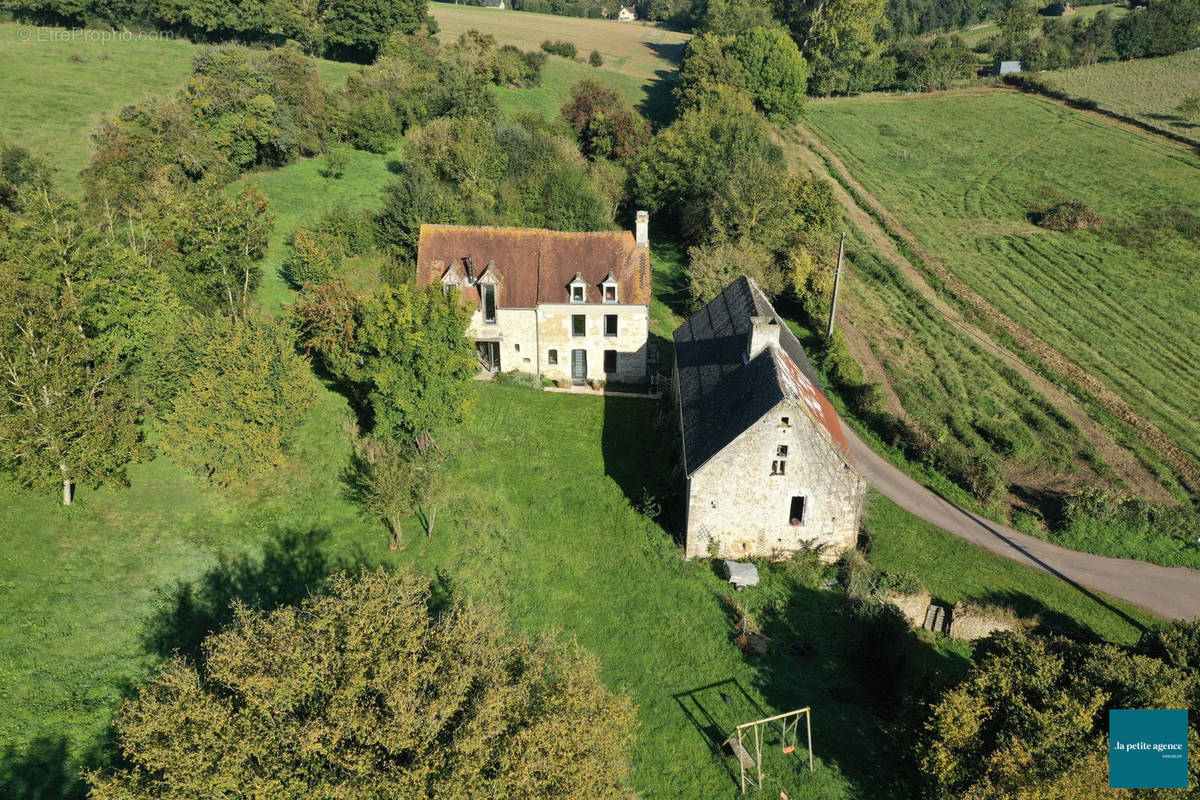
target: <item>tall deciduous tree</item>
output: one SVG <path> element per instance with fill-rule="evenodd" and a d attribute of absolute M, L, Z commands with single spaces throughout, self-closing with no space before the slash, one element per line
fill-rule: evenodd
<path fill-rule="evenodd" d="M 589 158 L 623 159 L 632 156 L 650 140 L 650 129 L 645 120 L 627 104 L 616 90 L 588 78 L 571 86 L 571 99 L 562 107 L 561 114 L 575 132 L 582 151 Z"/>
<path fill-rule="evenodd" d="M 292 433 L 315 400 L 315 385 L 306 360 L 295 354 L 290 334 L 280 325 L 266 317 L 255 316 L 234 320 L 225 320 L 214 326 L 211 337 L 186 388 L 174 398 L 172 410 L 165 417 L 161 439 L 164 449 L 186 467 L 223 484 L 240 482 L 256 473 L 282 463 Z"/>
<path fill-rule="evenodd" d="M 809 74 L 808 65 L 794 42 L 783 29 L 754 27 L 738 35 L 730 46 L 730 53 L 742 66 L 746 80 L 746 90 L 759 109 L 770 119 L 776 122 L 795 122 L 799 117 L 805 98 Z"/>
<path fill-rule="evenodd" d="M 96 343 L 85 335 L 78 300 L 71 294 L 43 284 L 20 280 L 11 266 L 0 263 L 0 463 L 27 487 L 43 489 L 61 483 L 64 504 L 71 504 L 74 483 L 98 484 L 107 481 L 125 481 L 125 467 L 139 449 L 137 418 L 123 375 Z"/>
<path fill-rule="evenodd" d="M 789 27 L 812 71 L 809 90 L 816 94 L 826 94 L 845 90 L 855 76 L 878 53 L 877 33 L 885 21 L 885 1 L 878 0 L 775 0 L 776 16 Z"/>
<path fill-rule="evenodd" d="M 139 800 L 211 797 L 216 787 L 225 795 L 251 798 L 513 798 L 583 797 L 602 800 L 633 797 L 625 754 L 637 718 L 628 696 L 612 694 L 600 681 L 598 661 L 575 645 L 545 637 L 529 640 L 510 634 L 497 611 L 451 599 L 443 611 L 432 613 L 430 583 L 412 573 L 379 571 L 332 578 L 329 594 L 266 614 L 239 608 L 231 627 L 207 639 L 202 669 L 176 656 L 116 716 L 117 733 L 130 765 L 107 774 L 90 774 L 93 800 Z"/>
<path fill-rule="evenodd" d="M 436 288 L 418 288 L 402 285 L 385 287 L 364 301 L 358 333 L 358 347 L 363 359 L 363 371 L 370 388 L 368 397 L 373 413 L 375 434 L 393 439 L 424 442 L 440 431 L 463 420 L 472 399 L 471 380 L 477 370 L 477 362 L 470 343 L 464 335 L 471 313 L 454 292 L 446 294 Z"/>

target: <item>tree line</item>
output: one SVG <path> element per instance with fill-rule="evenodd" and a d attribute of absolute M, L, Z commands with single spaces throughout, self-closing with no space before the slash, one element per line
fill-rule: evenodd
<path fill-rule="evenodd" d="M 38 24 L 73 26 L 149 27 L 175 31 L 195 41 L 282 44 L 287 41 L 297 42 L 307 54 L 370 64 L 388 37 L 394 34 L 411 34 L 423 29 L 436 32 L 436 24 L 427 14 L 427 0 L 286 0 L 282 3 L 265 0 L 240 0 L 233 2 L 218 0 L 3 0 L 0 7 L 18 20 Z"/>

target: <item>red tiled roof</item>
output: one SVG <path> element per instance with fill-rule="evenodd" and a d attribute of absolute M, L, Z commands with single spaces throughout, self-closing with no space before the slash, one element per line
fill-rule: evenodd
<path fill-rule="evenodd" d="M 806 377 L 798 366 L 781 347 L 771 346 L 771 350 L 776 361 L 781 385 L 790 398 L 803 402 L 811 417 L 829 434 L 831 441 L 837 445 L 847 459 L 853 463 L 849 445 L 836 412 L 824 394 Z"/>
<path fill-rule="evenodd" d="M 568 303 L 568 286 L 578 272 L 587 284 L 586 301 L 593 303 L 601 302 L 601 285 L 611 270 L 619 285 L 619 301 L 625 304 L 650 304 L 650 265 L 648 248 L 637 248 L 633 235 L 627 231 L 585 232 L 565 232 L 537 229 L 478 226 L 421 225 L 417 261 L 417 282 L 423 286 L 437 284 L 452 265 L 465 274 L 465 258 L 471 256 L 477 278 L 490 264 L 499 280 L 498 302 L 501 308 L 532 308 L 541 303 Z M 463 294 L 469 300 L 479 303 L 476 291 Z"/>

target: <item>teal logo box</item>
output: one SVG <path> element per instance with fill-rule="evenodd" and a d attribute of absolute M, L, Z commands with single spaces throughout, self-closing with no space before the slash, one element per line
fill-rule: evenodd
<path fill-rule="evenodd" d="M 1188 788 L 1188 723 L 1186 710 L 1109 710 L 1109 788 Z"/>

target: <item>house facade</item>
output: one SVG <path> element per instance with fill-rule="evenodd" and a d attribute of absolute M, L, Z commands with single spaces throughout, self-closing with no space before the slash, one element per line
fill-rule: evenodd
<path fill-rule="evenodd" d="M 617 14 L 617 20 L 621 22 L 629 22 L 637 20 L 637 16 L 636 7 L 622 7 Z"/>
<path fill-rule="evenodd" d="M 482 370 L 489 372 L 517 370 L 577 384 L 596 380 L 645 381 L 649 330 L 650 268 L 647 213 L 638 211 L 635 231 L 573 232 L 479 226 L 422 225 L 420 232 L 417 265 L 418 284 L 457 292 L 464 303 L 474 307 L 467 334 L 475 344 Z"/>
<path fill-rule="evenodd" d="M 820 390 L 802 346 L 751 279 L 739 278 L 674 332 L 675 355 L 674 394 L 678 407 L 686 491 L 686 557 L 780 558 L 802 548 L 820 548 L 823 557 L 832 559 L 855 544 L 867 485 L 856 469 L 839 418 Z"/>

